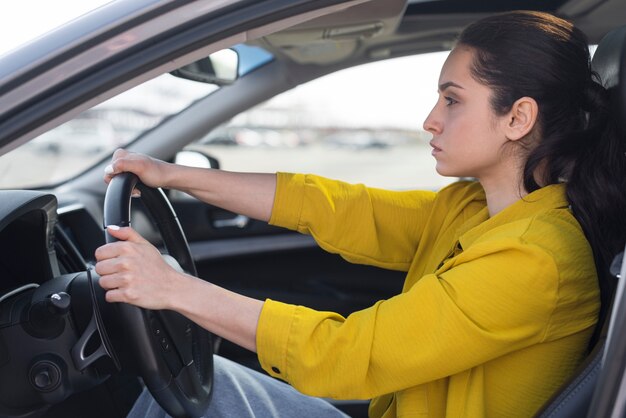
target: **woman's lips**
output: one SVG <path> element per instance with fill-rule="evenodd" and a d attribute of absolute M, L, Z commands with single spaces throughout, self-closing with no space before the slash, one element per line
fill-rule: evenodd
<path fill-rule="evenodd" d="M 437 153 L 439 153 L 441 150 L 442 149 L 438 147 L 431 141 L 429 144 L 433 149 L 431 154 L 434 155 Z"/>

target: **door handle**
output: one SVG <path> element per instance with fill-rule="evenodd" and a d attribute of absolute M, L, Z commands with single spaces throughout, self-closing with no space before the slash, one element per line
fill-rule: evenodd
<path fill-rule="evenodd" d="M 213 223 L 214 228 L 218 229 L 230 227 L 243 228 L 247 226 L 250 220 L 250 218 L 246 216 L 242 215 L 238 215 L 232 218 L 214 220 Z"/>

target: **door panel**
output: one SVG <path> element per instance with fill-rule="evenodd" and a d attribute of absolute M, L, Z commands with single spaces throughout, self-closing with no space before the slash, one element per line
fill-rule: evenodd
<path fill-rule="evenodd" d="M 215 228 L 212 222 L 216 219 L 231 219 L 237 215 L 196 201 L 173 201 L 173 205 L 189 241 L 190 248 L 196 262 L 199 277 L 235 292 L 261 300 L 268 298 L 283 302 L 301 305 L 320 310 L 336 312 L 346 316 L 352 312 L 366 308 L 401 291 L 405 273 L 349 263 L 338 255 L 328 253 L 320 248 L 311 237 L 251 219 L 244 227 Z M 260 370 L 256 355 L 227 341 L 223 341 L 219 350 L 220 354 L 249 367 Z"/>

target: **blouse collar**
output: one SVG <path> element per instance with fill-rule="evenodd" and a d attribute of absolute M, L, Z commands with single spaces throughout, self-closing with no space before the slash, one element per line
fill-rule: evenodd
<path fill-rule="evenodd" d="M 566 209 L 570 207 L 566 197 L 565 190 L 566 185 L 561 183 L 545 186 L 529 194 L 510 205 L 492 217 L 489 217 L 488 209 L 486 205 L 473 216 L 468 219 L 459 229 L 459 241 L 463 249 L 468 248 L 474 241 L 487 232 L 497 227 L 520 219 L 527 218 L 552 209 Z"/>

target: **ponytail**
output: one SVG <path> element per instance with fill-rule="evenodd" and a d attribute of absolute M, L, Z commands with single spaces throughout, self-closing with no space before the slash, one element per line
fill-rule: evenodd
<path fill-rule="evenodd" d="M 614 257 L 624 249 L 626 232 L 626 141 L 618 135 L 616 127 L 617 120 L 609 118 L 608 92 L 596 82 L 586 92 L 589 125 L 588 130 L 588 146 L 581 148 L 567 183 L 566 193 L 574 215 L 581 226 L 592 248 L 598 277 L 602 300 L 599 324 L 606 317 L 615 286 L 615 282 L 609 272 L 609 267 Z"/>
<path fill-rule="evenodd" d="M 608 94 L 604 88 L 594 81 L 593 88 L 587 90 L 589 128 L 588 129 L 588 145 L 580 149 L 567 184 L 567 196 L 575 216 L 581 225 L 592 246 L 599 270 L 607 269 L 615 255 L 624 249 L 626 231 L 626 141 L 617 134 L 616 120 L 609 118 Z"/>

